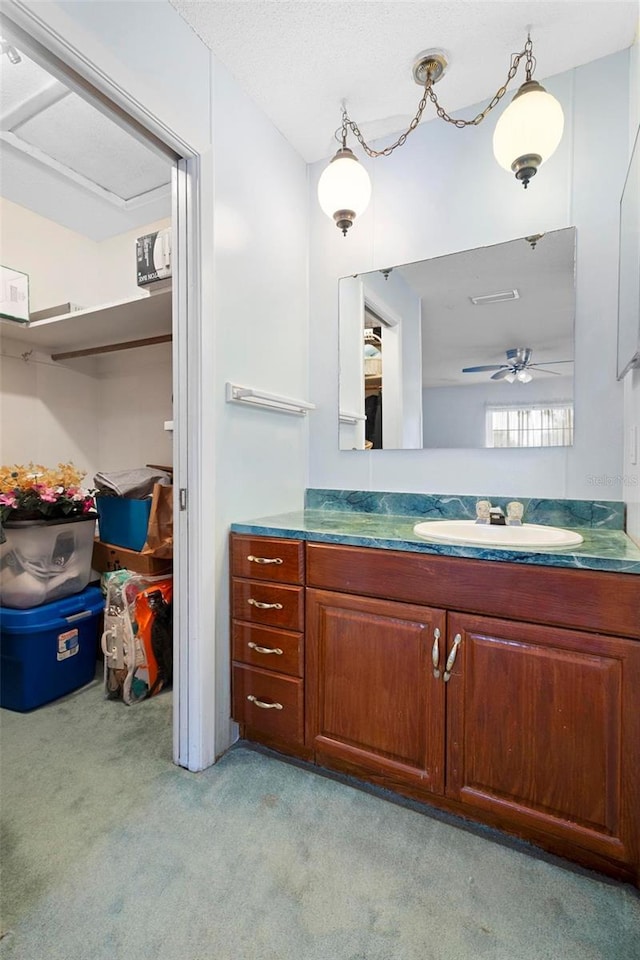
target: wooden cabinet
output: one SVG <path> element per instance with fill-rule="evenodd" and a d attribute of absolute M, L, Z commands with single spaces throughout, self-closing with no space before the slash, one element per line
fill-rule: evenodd
<path fill-rule="evenodd" d="M 447 739 L 446 796 L 474 810 L 491 813 L 494 819 L 527 836 L 543 834 L 562 842 L 556 847 L 560 853 L 576 846 L 600 856 L 632 864 L 637 856 L 639 805 L 637 769 L 640 729 L 638 710 L 640 691 L 640 644 L 634 641 L 536 625 L 455 614 L 449 614 L 449 636 L 460 638 L 456 661 L 446 692 Z"/>
<path fill-rule="evenodd" d="M 252 566 L 234 579 L 234 716 L 243 726 L 244 735 L 307 757 L 324 766 L 340 770 L 527 839 L 552 852 L 615 876 L 640 882 L 640 581 L 632 575 L 548 568 L 309 542 L 289 588 L 307 587 L 303 594 L 281 593 L 285 583 L 255 582 Z M 248 707 L 252 690 L 285 705 L 286 694 L 264 685 L 278 676 L 299 682 L 300 700 L 289 706 L 289 725 L 273 709 L 262 723 Z M 248 604 L 251 598 L 283 604 L 280 611 Z M 252 645 L 280 649 L 282 654 L 258 654 Z M 299 618 L 304 607 L 306 634 Z"/>
<path fill-rule="evenodd" d="M 304 546 L 301 542 L 282 539 L 233 536 L 231 541 L 232 677 L 232 716 L 240 724 L 242 736 L 303 757 L 310 756 L 304 747 Z"/>
<path fill-rule="evenodd" d="M 402 784 L 416 784 L 427 790 L 442 792 L 444 780 L 444 689 L 433 677 L 432 654 L 444 640 L 445 616 L 442 610 L 313 590 L 307 590 L 307 740 L 319 762 L 343 761 L 343 768 L 362 773 L 390 788 Z"/>

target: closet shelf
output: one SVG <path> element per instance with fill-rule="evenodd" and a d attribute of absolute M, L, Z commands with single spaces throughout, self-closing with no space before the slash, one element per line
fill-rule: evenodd
<path fill-rule="evenodd" d="M 166 342 L 171 339 L 172 323 L 172 295 L 170 289 L 146 296 L 123 300 L 54 317 L 32 322 L 28 325 L 12 325 L 15 329 L 15 337 L 35 348 L 51 352 L 53 358 L 59 360 L 149 345 L 149 343 Z M 10 335 L 6 328 L 5 334 Z"/>

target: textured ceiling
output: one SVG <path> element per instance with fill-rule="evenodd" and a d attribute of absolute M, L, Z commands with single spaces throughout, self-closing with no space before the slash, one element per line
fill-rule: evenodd
<path fill-rule="evenodd" d="M 2 196 L 60 224 L 98 241 L 171 215 L 171 163 L 154 152 L 81 97 L 67 89 L 37 64 L 21 53 L 21 63 L 11 64 L 6 56 L 0 56 L 0 140 L 2 148 Z"/>
<path fill-rule="evenodd" d="M 562 0 L 554 3 L 531 0 L 496 2 L 439 1 L 408 2 L 285 0 L 169 0 L 308 163 L 334 153 L 333 133 L 339 124 L 341 102 L 345 98 L 350 113 L 370 139 L 403 129 L 416 109 L 421 92 L 410 76 L 415 56 L 427 48 L 440 48 L 447 52 L 450 66 L 435 92 L 448 112 L 489 99 L 506 78 L 511 53 L 521 50 L 530 27 L 538 64 L 535 77 L 542 79 L 631 46 L 639 19 L 639 2 Z M 433 117 L 433 108 L 426 109 L 426 119 Z"/>

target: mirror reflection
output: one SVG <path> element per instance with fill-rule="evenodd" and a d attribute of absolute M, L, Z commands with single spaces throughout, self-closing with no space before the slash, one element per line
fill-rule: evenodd
<path fill-rule="evenodd" d="M 344 278 L 339 281 L 340 330 L 340 449 L 485 448 L 567 446 L 573 443 L 573 384 L 576 228 L 567 228 L 494 245 Z"/>

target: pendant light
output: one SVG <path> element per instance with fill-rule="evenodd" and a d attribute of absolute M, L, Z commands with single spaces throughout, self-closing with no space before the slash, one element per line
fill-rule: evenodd
<path fill-rule="evenodd" d="M 356 217 L 366 210 L 371 194 L 371 182 L 367 172 L 351 150 L 347 147 L 345 142 L 332 159 L 328 167 L 323 171 L 318 184 L 318 198 L 322 210 L 333 219 L 345 235 Z"/>
<path fill-rule="evenodd" d="M 446 55 L 440 50 L 424 51 L 415 61 L 412 78 L 424 89 L 416 114 L 407 128 L 392 145 L 376 151 L 367 144 L 357 124 L 349 116 L 344 106 L 342 112 L 342 126 L 335 134 L 341 146 L 321 176 L 318 185 L 318 198 L 321 207 L 345 235 L 357 216 L 364 211 L 370 199 L 371 185 L 368 174 L 346 144 L 347 132 L 351 131 L 369 157 L 389 156 L 396 148 L 402 146 L 419 123 L 429 100 L 434 104 L 438 117 L 459 129 L 480 124 L 504 96 L 523 59 L 525 63 L 526 78 L 496 126 L 493 141 L 494 154 L 499 164 L 512 172 L 525 188 L 540 166 L 553 154 L 562 137 L 564 120 L 561 106 L 532 76 L 535 66 L 530 35 L 522 51 L 512 56 L 507 78 L 484 110 L 471 120 L 454 119 L 441 106 L 433 88 L 444 74 L 448 64 Z"/>
<path fill-rule="evenodd" d="M 504 169 L 513 171 L 526 188 L 538 169 L 555 151 L 561 140 L 564 126 L 564 116 L 559 102 L 538 83 L 529 79 L 520 88 L 498 121 L 493 135 L 493 150 L 497 161 Z"/>

